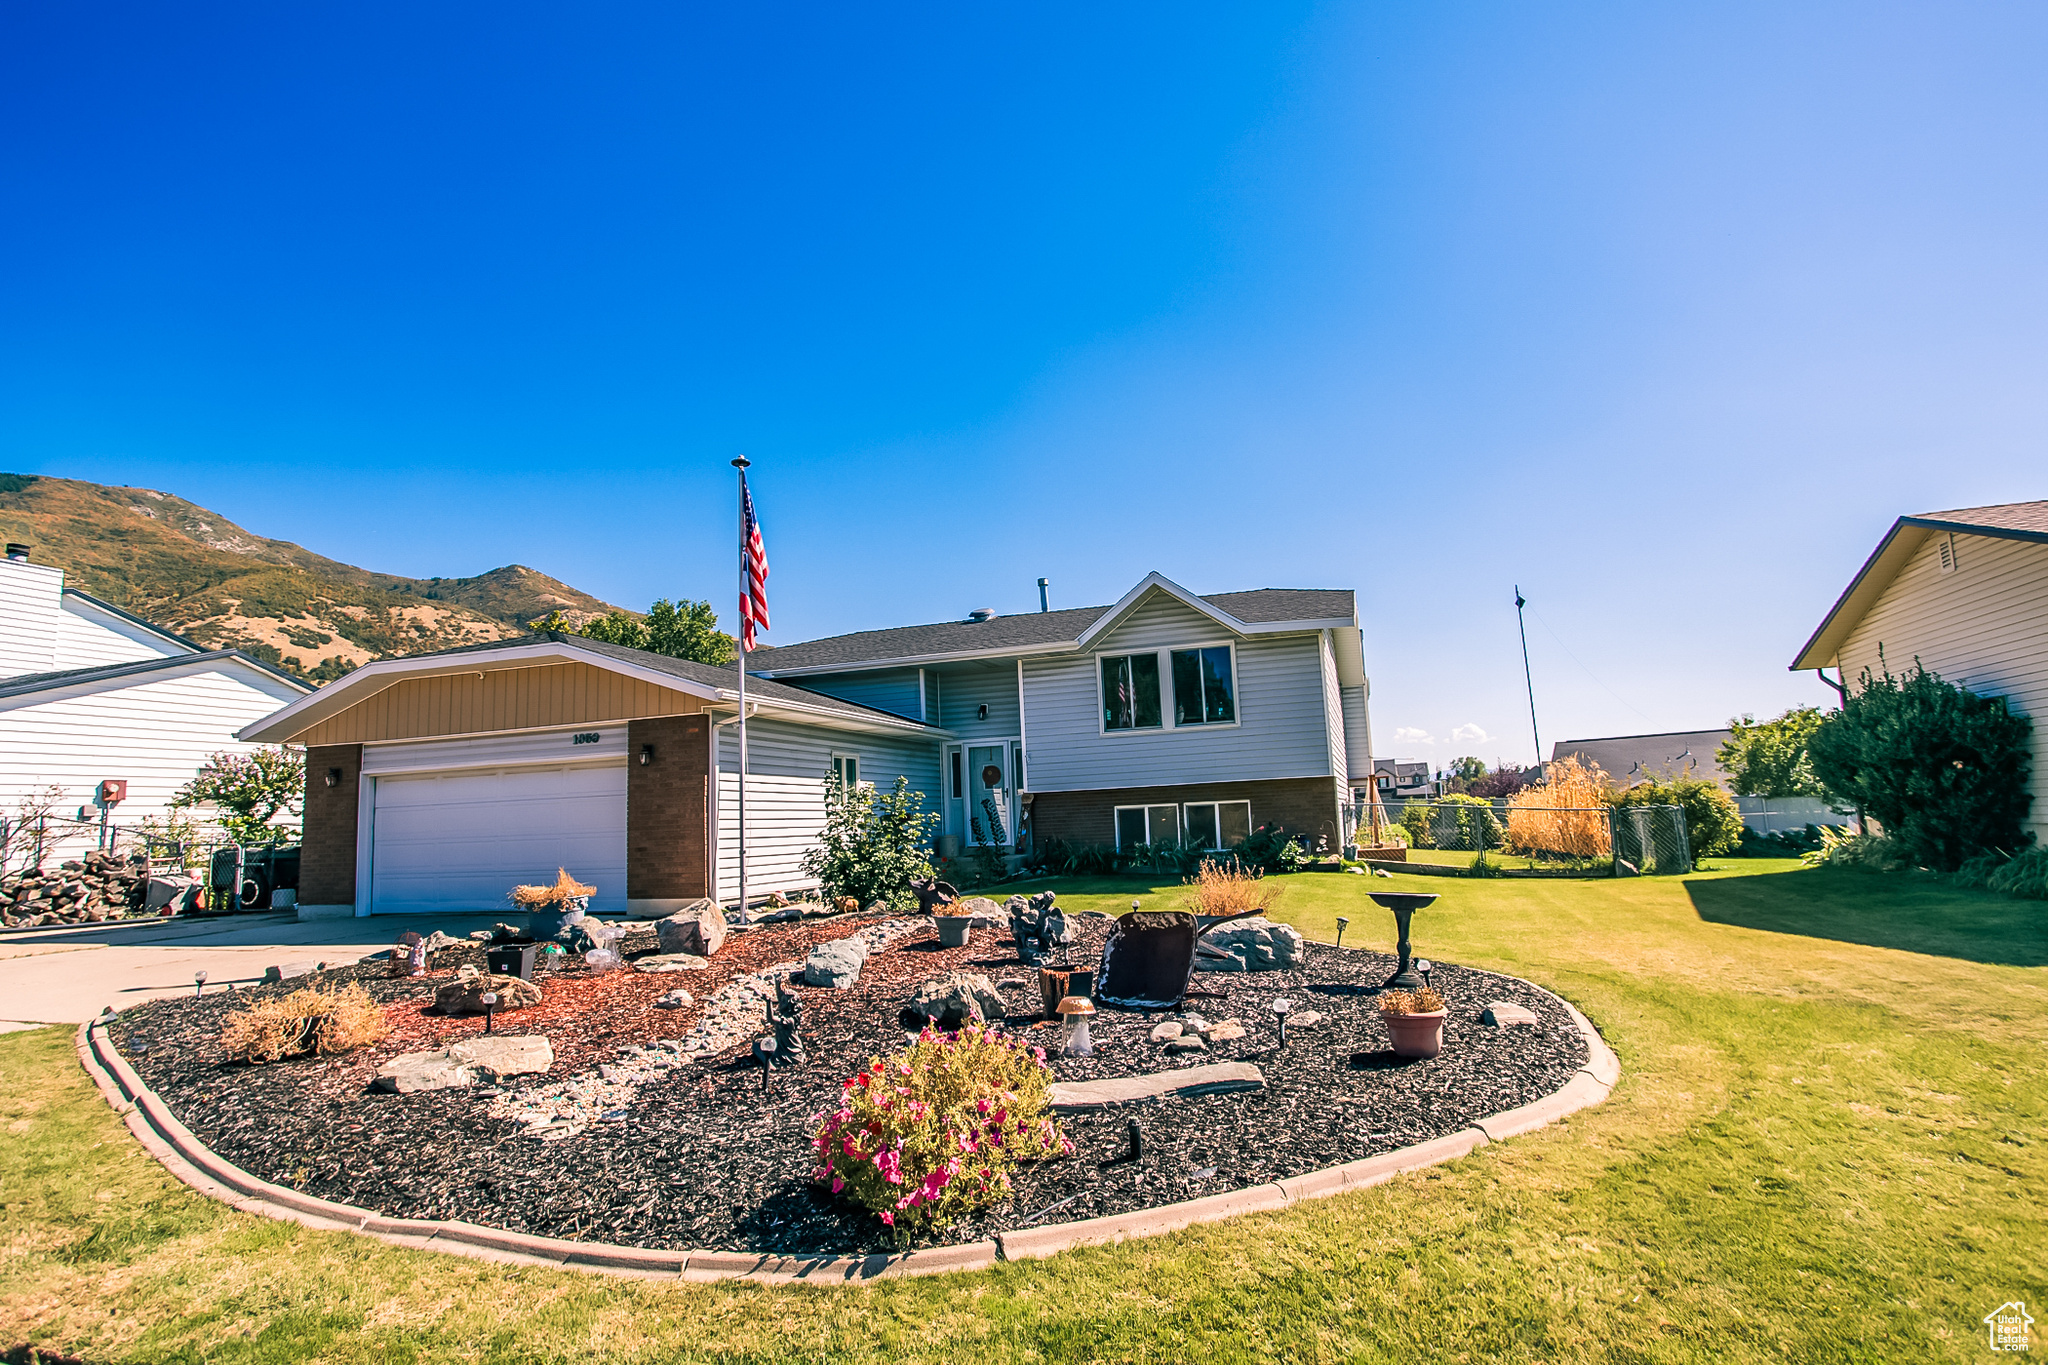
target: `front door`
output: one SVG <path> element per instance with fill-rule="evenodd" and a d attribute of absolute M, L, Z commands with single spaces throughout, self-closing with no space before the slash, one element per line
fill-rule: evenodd
<path fill-rule="evenodd" d="M 968 802 L 968 842 L 973 845 L 1012 846 L 1016 839 L 1015 789 L 1009 774 L 1009 744 L 969 745 L 966 749 L 966 779 Z"/>

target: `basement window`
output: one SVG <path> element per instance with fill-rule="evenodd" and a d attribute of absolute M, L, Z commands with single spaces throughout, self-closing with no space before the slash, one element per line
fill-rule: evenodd
<path fill-rule="evenodd" d="M 1140 846 L 1161 843 L 1179 838 L 1179 809 L 1175 804 L 1149 806 L 1119 807 L 1115 809 L 1116 844 L 1119 851 L 1127 851 Z"/>
<path fill-rule="evenodd" d="M 1252 829 L 1248 801 L 1188 803 L 1184 808 L 1186 841 L 1207 850 L 1227 850 L 1248 839 Z"/>

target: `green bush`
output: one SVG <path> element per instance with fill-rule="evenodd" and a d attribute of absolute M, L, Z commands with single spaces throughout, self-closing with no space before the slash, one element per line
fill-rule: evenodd
<path fill-rule="evenodd" d="M 1730 786 L 1738 796 L 1769 797 L 1820 796 L 1823 790 L 1813 771 L 1808 750 L 1809 740 L 1825 719 L 1817 706 L 1792 707 L 1771 721 L 1757 722 L 1749 714 L 1730 720 L 1731 738 L 1718 747 L 1716 759 L 1729 776 Z"/>
<path fill-rule="evenodd" d="M 977 1209 L 1003 1201 L 1011 1194 L 1010 1172 L 1021 1162 L 1070 1155 L 1075 1151 L 1049 1110 L 1050 1072 L 1041 1049 L 972 1020 L 952 1036 L 927 1025 L 910 1048 L 887 1061 L 876 1060 L 844 1084 L 839 1109 L 823 1116 L 813 1139 L 818 1161 L 814 1178 L 865 1207 L 903 1236 L 916 1228 L 948 1226 Z"/>
<path fill-rule="evenodd" d="M 211 804 L 217 822 L 236 843 L 244 845 L 274 844 L 293 837 L 298 831 L 274 823 L 280 816 L 295 820 L 303 810 L 306 788 L 306 760 L 304 750 L 268 745 L 242 753 L 220 752 L 212 754 L 196 776 L 174 795 L 168 805 L 173 812 Z"/>
<path fill-rule="evenodd" d="M 1860 808 L 1881 824 L 1910 864 L 1952 873 L 1978 852 L 1997 849 L 2018 850 L 2031 841 L 2023 827 L 2031 802 L 2027 789 L 2031 759 L 2031 721 L 2009 711 L 2003 698 L 1980 696 L 1941 679 L 1917 664 L 1906 677 L 1861 675 L 1858 692 L 1816 729 L 1807 743 L 1814 773 L 1831 794 Z"/>
<path fill-rule="evenodd" d="M 2036 846 L 2014 856 L 1992 849 L 1966 860 L 1957 872 L 1954 879 L 1961 885 L 1982 887 L 2002 894 L 2025 899 L 2048 900 L 2048 848 Z"/>
<path fill-rule="evenodd" d="M 1243 868 L 1265 874 L 1298 872 L 1308 860 L 1296 837 L 1288 834 L 1279 825 L 1267 824 L 1261 826 L 1232 849 L 1231 853 Z"/>
<path fill-rule="evenodd" d="M 1505 845 L 1505 831 L 1490 801 L 1483 798 L 1452 793 L 1433 802 L 1412 802 L 1403 810 L 1401 822 L 1410 847 L 1466 850 L 1499 848 Z"/>
<path fill-rule="evenodd" d="M 1882 834 L 1857 834 L 1833 827 L 1821 827 L 1819 850 L 1804 855 L 1804 861 L 1810 866 L 1827 866 L 1870 871 L 1889 872 L 1902 870 L 1909 866 L 1895 841 Z"/>
<path fill-rule="evenodd" d="M 1820 827 L 1809 823 L 1801 829 L 1760 833 L 1745 826 L 1741 832 L 1738 845 L 1731 852 L 1737 857 L 1801 857 L 1822 847 Z"/>
<path fill-rule="evenodd" d="M 835 774 L 826 778 L 827 820 L 817 846 L 803 856 L 802 870 L 818 879 L 827 898 L 854 897 L 863 908 L 880 900 L 892 909 L 907 909 L 916 902 L 908 882 L 932 875 L 929 840 L 940 816 L 924 812 L 924 794 L 910 790 L 907 778 L 899 775 L 892 791 L 884 794 L 865 784 L 848 790 Z"/>
<path fill-rule="evenodd" d="M 1736 848 L 1744 830 L 1736 800 L 1716 783 L 1702 778 L 1680 777 L 1650 780 L 1610 795 L 1610 804 L 1620 807 L 1653 805 L 1676 806 L 1683 812 L 1692 860 L 1725 854 Z"/>
<path fill-rule="evenodd" d="M 1426 802 L 1410 802 L 1404 807 L 1399 824 L 1405 835 L 1404 841 L 1411 848 L 1426 849 L 1432 847 L 1430 827 L 1430 808 Z"/>

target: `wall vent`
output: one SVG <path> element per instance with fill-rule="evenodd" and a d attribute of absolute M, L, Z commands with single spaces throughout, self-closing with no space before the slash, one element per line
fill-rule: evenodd
<path fill-rule="evenodd" d="M 1945 532 L 1938 545 L 1938 550 L 1940 571 L 1945 574 L 1955 572 L 1958 566 L 1957 551 L 1953 535 Z"/>

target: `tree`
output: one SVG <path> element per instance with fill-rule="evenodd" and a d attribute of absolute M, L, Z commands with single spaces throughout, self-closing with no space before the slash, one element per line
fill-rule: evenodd
<path fill-rule="evenodd" d="M 1509 797 L 1524 789 L 1533 780 L 1534 772 L 1516 765 L 1503 764 L 1464 785 L 1469 795 L 1495 799 Z"/>
<path fill-rule="evenodd" d="M 1447 780 L 1454 789 L 1460 791 L 1468 790 L 1471 784 L 1487 776 L 1489 767 L 1477 756 L 1464 756 L 1453 760 L 1447 772 Z"/>
<path fill-rule="evenodd" d="M 2003 698 L 1979 696 L 1922 668 L 1918 662 L 1907 676 L 1861 674 L 1857 693 L 1813 731 L 1807 743 L 1814 774 L 1829 792 L 1875 818 L 1913 864 L 1950 872 L 1979 852 L 1992 849 L 2016 854 L 2031 838 L 2022 828 L 2032 801 L 2027 789 L 2031 760 L 2031 720 L 2010 713 Z"/>
<path fill-rule="evenodd" d="M 170 800 L 171 810 L 207 805 L 214 807 L 218 823 L 237 843 L 246 845 L 276 843 L 291 832 L 272 823 L 280 815 L 296 818 L 303 812 L 306 775 L 305 753 L 276 745 L 243 753 L 219 752 L 211 755 L 195 777 Z"/>
<path fill-rule="evenodd" d="M 1730 720 L 1732 736 L 1717 749 L 1717 760 L 1730 776 L 1730 786 L 1739 795 L 1758 797 L 1820 796 L 1824 792 L 1813 770 L 1807 744 L 1824 720 L 1823 714 L 1816 706 L 1793 707 L 1772 720 L 1758 723 L 1748 714 Z"/>
<path fill-rule="evenodd" d="M 617 609 L 577 627 L 558 610 L 528 626 L 534 632 L 558 632 L 716 666 L 730 665 L 736 657 L 735 639 L 717 629 L 718 617 L 708 601 L 657 599 L 643 618 Z"/>
<path fill-rule="evenodd" d="M 884 795 L 868 784 L 847 788 L 836 774 L 826 778 L 827 820 L 817 845 L 803 856 L 802 870 L 819 879 L 823 893 L 830 897 L 852 897 L 864 907 L 879 901 L 894 909 L 907 909 L 916 899 L 908 887 L 911 879 L 932 876 L 929 842 L 940 816 L 924 811 L 925 795 L 910 790 L 907 777 L 899 776 L 892 791 Z"/>

